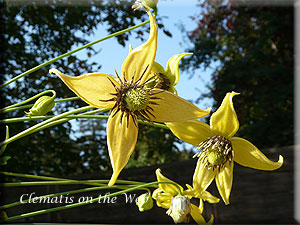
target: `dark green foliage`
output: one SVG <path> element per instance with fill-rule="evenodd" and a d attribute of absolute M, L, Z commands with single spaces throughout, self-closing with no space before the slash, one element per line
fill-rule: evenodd
<path fill-rule="evenodd" d="M 240 129 L 237 135 L 245 138 L 251 141 L 260 148 L 289 145 L 293 144 L 293 108 L 294 78 L 293 74 L 294 64 L 293 40 L 294 36 L 293 23 L 294 18 L 293 7 L 259 6 L 242 6 L 231 3 L 226 5 L 220 1 L 208 1 L 200 5 L 205 9 L 200 18 L 194 18 L 198 25 L 197 29 L 190 33 L 189 37 L 194 46 L 187 51 L 194 52 L 194 56 L 187 59 L 181 65 L 192 70 L 203 66 L 207 67 L 215 62 L 218 66 L 214 72 L 210 89 L 210 93 L 204 93 L 199 99 L 210 96 L 214 101 L 214 110 L 218 107 L 227 92 L 235 91 L 242 94 L 234 98 L 234 104 L 240 123 Z"/>

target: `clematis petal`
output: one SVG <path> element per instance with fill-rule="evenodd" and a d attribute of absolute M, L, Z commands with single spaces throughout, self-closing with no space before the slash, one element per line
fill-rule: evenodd
<path fill-rule="evenodd" d="M 161 201 L 159 198 L 157 201 L 156 199 L 157 206 L 160 207 L 167 209 L 169 209 L 171 204 L 171 199 L 168 199 L 164 201 Z"/>
<path fill-rule="evenodd" d="M 199 207 L 198 207 L 202 215 L 204 208 L 204 203 L 202 199 L 200 199 L 199 202 Z"/>
<path fill-rule="evenodd" d="M 229 203 L 229 199 L 231 191 L 233 179 L 233 164 L 235 163 L 228 161 L 223 169 L 221 169 L 219 173 L 216 174 L 216 182 L 220 195 L 221 195 L 224 202 L 227 206 Z"/>
<path fill-rule="evenodd" d="M 211 137 L 215 135 L 215 134 L 207 124 L 203 122 L 196 120 L 189 120 L 191 121 L 177 122 L 169 122 L 165 123 L 170 129 L 174 134 L 176 136 L 180 139 L 186 142 L 195 146 L 197 146 L 202 142 Z"/>
<path fill-rule="evenodd" d="M 181 53 L 183 54 L 178 54 L 171 57 L 168 61 L 166 67 L 166 72 L 169 79 L 170 79 L 171 85 L 176 85 L 178 83 L 179 79 L 179 63 L 182 58 L 187 55 L 191 55 L 194 53 Z"/>
<path fill-rule="evenodd" d="M 221 200 L 220 199 L 214 196 L 210 193 L 207 191 L 203 191 L 200 193 L 198 193 L 194 196 L 197 198 L 203 199 L 204 200 L 210 203 L 217 203 Z"/>
<path fill-rule="evenodd" d="M 168 90 L 170 92 L 176 95 L 178 95 L 178 93 L 176 89 L 172 86 L 170 86 Z"/>
<path fill-rule="evenodd" d="M 56 69 L 51 69 L 49 72 L 50 74 L 55 73 L 74 93 L 90 105 L 94 106 L 98 108 L 111 108 L 115 105 L 115 101 L 105 101 L 113 98 L 114 96 L 110 94 L 116 92 L 114 85 L 119 88 L 119 84 L 114 78 L 109 75 L 102 73 L 91 73 L 85 74 L 75 77 L 66 75 L 62 73 Z"/>
<path fill-rule="evenodd" d="M 277 169 L 281 167 L 283 163 L 283 158 L 280 154 L 277 162 L 274 162 L 270 160 L 256 147 L 253 144 L 246 140 L 242 138 L 237 137 L 233 137 L 229 139 L 231 141 L 234 153 L 234 158 L 233 156 L 234 161 L 243 166 L 261 170 L 273 170 Z"/>
<path fill-rule="evenodd" d="M 111 113 L 107 123 L 107 135 L 108 149 L 111 162 L 113 169 L 113 174 L 110 181 L 108 185 L 111 186 L 115 183 L 121 170 L 125 167 L 135 147 L 137 139 L 138 133 L 138 129 L 135 124 L 131 116 L 124 114 L 120 111 L 116 112 L 116 109 L 111 112 Z"/>
<path fill-rule="evenodd" d="M 141 84 L 145 82 L 152 68 L 153 63 L 155 58 L 157 45 L 157 34 L 158 30 L 156 20 L 150 12 L 147 12 L 149 16 L 150 20 L 150 32 L 149 39 L 142 45 L 132 50 L 128 55 L 124 61 L 122 65 L 121 72 L 121 76 L 124 82 L 124 78 L 128 81 L 132 80 L 136 81 L 140 80 Z"/>
<path fill-rule="evenodd" d="M 236 113 L 234 109 L 232 99 L 234 96 L 239 94 L 240 93 L 230 92 L 232 93 L 227 93 L 221 105 L 216 112 L 212 114 L 210 121 L 210 125 L 212 129 L 218 132 L 223 136 L 229 138 L 227 137 L 232 137 L 237 131 L 239 128 L 239 121 L 238 121 Z"/>
<path fill-rule="evenodd" d="M 208 169 L 202 161 L 201 157 L 200 159 L 199 157 L 197 164 L 193 177 L 193 187 L 196 193 L 202 194 L 200 193 L 205 190 L 206 190 L 208 186 L 209 186 L 215 177 L 216 173 L 217 170 Z"/>
<path fill-rule="evenodd" d="M 201 210 L 196 206 L 197 205 L 191 204 L 191 211 L 190 213 L 192 217 L 197 224 L 205 224 L 206 222 L 202 215 L 202 214 Z"/>
<path fill-rule="evenodd" d="M 153 121 L 160 122 L 174 122 L 185 121 L 200 118 L 205 116 L 210 113 L 210 108 L 203 110 L 197 107 L 188 101 L 180 97 L 169 92 L 158 89 L 153 89 L 157 94 L 153 95 L 159 99 L 150 100 L 154 103 L 149 105 L 153 110 L 154 118 L 151 114 L 150 117 Z"/>
<path fill-rule="evenodd" d="M 166 73 L 164 69 L 159 63 L 155 62 L 154 63 L 152 69 L 152 71 L 157 72 L 164 74 Z"/>
<path fill-rule="evenodd" d="M 158 187 L 166 193 L 170 193 L 169 194 L 173 195 L 173 196 L 178 194 L 178 188 L 174 185 L 170 183 L 160 183 Z M 157 169 L 156 172 L 157 181 L 165 181 L 172 182 L 178 185 L 182 193 L 183 189 L 180 185 L 173 181 L 169 179 L 163 175 L 162 174 L 160 169 Z"/>

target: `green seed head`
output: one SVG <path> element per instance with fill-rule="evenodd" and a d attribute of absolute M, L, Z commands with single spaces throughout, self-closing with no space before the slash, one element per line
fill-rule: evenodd
<path fill-rule="evenodd" d="M 134 88 L 127 90 L 124 97 L 125 107 L 132 112 L 142 110 L 146 108 L 149 100 L 149 96 L 147 90 L 146 90 L 142 88 Z"/>

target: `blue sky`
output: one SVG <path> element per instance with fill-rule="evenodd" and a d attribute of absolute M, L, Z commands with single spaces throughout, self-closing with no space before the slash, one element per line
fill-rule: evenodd
<path fill-rule="evenodd" d="M 180 0 L 160 0 L 158 6 L 158 17 L 163 17 L 163 25 L 172 33 L 172 38 L 171 38 L 164 34 L 162 30 L 159 30 L 157 52 L 155 61 L 165 67 L 166 63 L 170 57 L 176 54 L 183 53 L 191 44 L 186 37 L 186 34 L 180 31 L 179 27 L 182 23 L 187 31 L 193 30 L 196 26 L 196 23 L 189 17 L 200 13 L 200 8 L 196 6 L 198 2 L 197 0 L 190 0 L 186 1 Z M 122 63 L 128 54 L 129 42 L 134 48 L 142 44 L 142 42 L 133 38 L 130 38 L 125 47 L 119 45 L 116 39 L 112 38 L 95 45 L 94 48 L 97 50 L 102 49 L 99 53 L 91 58 L 90 60 L 98 62 L 102 65 L 101 71 L 93 71 L 96 72 L 102 72 L 110 74 L 113 74 L 114 69 L 120 70 Z M 181 71 L 180 80 L 176 87 L 179 95 L 180 96 L 188 100 L 195 100 L 199 95 L 199 90 L 207 91 L 205 85 L 210 82 L 212 70 L 203 71 L 202 69 L 195 71 L 193 78 L 189 79 L 192 75 Z M 88 40 L 93 41 L 105 36 L 108 35 L 104 26 L 100 25 L 95 33 L 95 35 L 87 37 Z M 205 108 L 212 105 L 211 100 L 206 100 L 195 105 L 201 108 Z M 80 56 L 85 57 L 84 51 L 77 54 Z M 144 33 L 145 37 L 147 38 L 148 34 Z"/>

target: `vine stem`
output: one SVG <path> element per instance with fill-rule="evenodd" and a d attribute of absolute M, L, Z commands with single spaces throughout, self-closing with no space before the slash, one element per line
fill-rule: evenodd
<path fill-rule="evenodd" d="M 112 37 L 120 35 L 124 33 L 132 30 L 142 26 L 150 22 L 150 20 L 149 20 L 142 22 L 142 23 L 123 30 L 116 32 L 105 37 L 89 43 L 78 48 L 63 54 L 59 56 L 41 64 L 35 67 L 30 69 L 19 75 L 4 83 L 0 85 L 0 88 L 3 88 L 13 82 L 19 79 L 48 65 L 62 58 L 70 55 L 81 50 L 86 48 L 103 41 Z"/>
<path fill-rule="evenodd" d="M 28 121 L 37 120 L 39 120 L 52 118 L 55 116 L 50 115 L 48 116 L 38 116 L 26 117 L 12 118 L 8 119 L 0 120 L 0 124 L 2 123 L 6 124 L 11 123 Z M 106 115 L 94 115 L 80 114 L 78 115 L 73 115 L 65 116 L 64 118 L 76 119 L 79 118 L 98 119 L 107 119 L 110 117 Z M 148 125 L 165 129 L 169 129 L 166 125 L 158 123 L 150 123 L 139 120 L 137 121 L 141 124 Z"/>
<path fill-rule="evenodd" d="M 10 143 L 23 137 L 34 132 L 39 128 L 43 126 L 46 126 L 47 128 L 47 124 L 56 120 L 60 119 L 64 117 L 72 114 L 77 113 L 91 109 L 96 108 L 92 106 L 85 106 L 87 107 L 82 107 L 78 109 L 72 110 L 58 115 L 44 121 L 31 127 L 27 129 L 0 143 L 0 146 L 9 144 Z"/>
<path fill-rule="evenodd" d="M 8 106 L 4 108 L 0 109 L 0 113 L 3 113 L 4 111 L 9 109 L 15 107 L 22 105 L 39 97 L 46 94 L 51 93 L 53 94 L 51 98 L 53 98 L 53 100 L 56 96 L 56 92 L 53 90 L 48 90 L 43 92 L 42 92 L 28 99 L 26 99 L 26 100 L 19 103 Z"/>
<path fill-rule="evenodd" d="M 0 113 L 5 113 L 18 110 L 32 107 L 35 104 L 28 104 L 26 105 L 25 105 L 17 107 L 9 106 L 4 108 L 0 110 Z M 78 100 L 81 98 L 77 97 L 68 97 L 70 98 L 66 98 L 55 100 L 53 101 L 56 103 L 68 101 Z"/>

